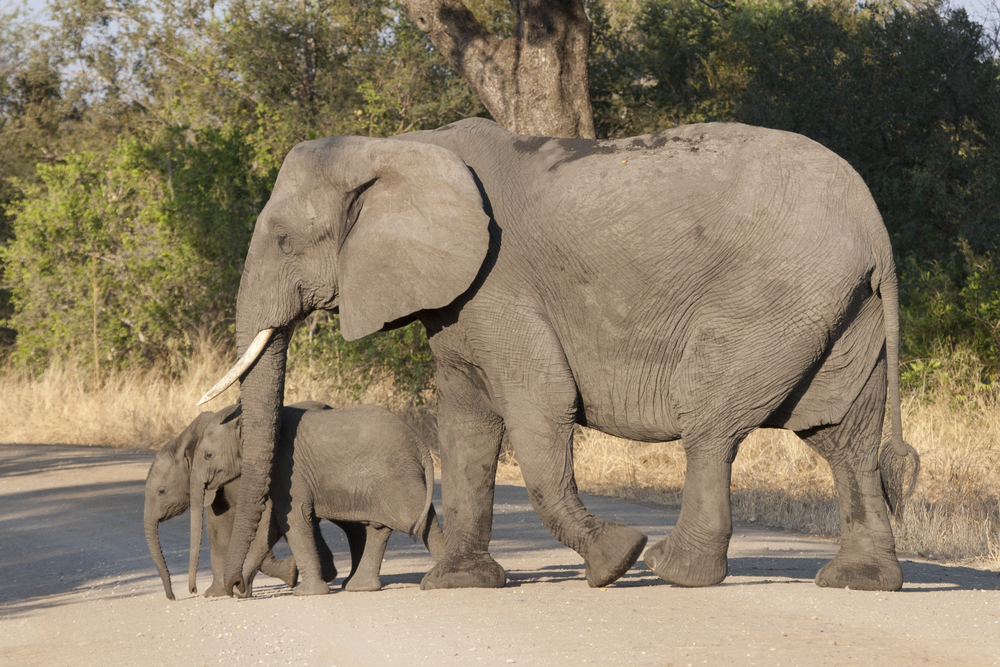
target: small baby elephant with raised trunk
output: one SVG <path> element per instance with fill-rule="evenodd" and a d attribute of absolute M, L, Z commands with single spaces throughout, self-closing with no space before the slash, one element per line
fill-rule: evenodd
<path fill-rule="evenodd" d="M 280 446 L 276 452 L 270 488 L 272 523 L 287 539 L 298 565 L 301 582 L 294 590 L 296 595 L 326 594 L 330 591 L 321 571 L 314 525 L 318 517 L 330 520 L 346 531 L 353 566 L 342 587 L 349 591 L 372 591 L 381 589 L 380 570 L 386 544 L 393 529 L 421 539 L 436 561 L 444 554 L 444 538 L 432 502 L 435 468 L 428 448 L 403 420 L 379 406 L 357 405 L 337 410 L 303 409 L 288 405 L 282 409 Z M 206 428 L 203 443 L 194 463 L 192 488 L 196 479 L 210 487 L 226 483 L 241 472 L 241 412 L 239 408 L 221 412 Z M 255 573 L 266 554 L 266 543 L 258 533 L 247 556 L 244 576 Z"/>
<path fill-rule="evenodd" d="M 168 600 L 175 600 L 168 571 L 159 541 L 159 524 L 183 513 L 190 505 L 190 484 L 191 464 L 205 428 L 216 413 L 203 412 L 183 432 L 163 446 L 155 456 L 147 477 L 145 490 L 144 523 L 148 547 L 162 581 Z M 208 597 L 223 594 L 222 578 L 235 512 L 235 505 L 240 483 L 238 478 L 218 488 L 207 515 L 213 575 L 213 583 L 206 593 Z M 260 568 L 264 573 L 282 580 L 291 587 L 295 585 L 297 573 L 294 557 L 277 561 L 269 550 Z M 190 593 L 198 592 L 191 582 Z"/>

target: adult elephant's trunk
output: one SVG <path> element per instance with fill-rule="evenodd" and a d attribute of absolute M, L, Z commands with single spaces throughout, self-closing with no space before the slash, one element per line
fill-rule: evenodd
<path fill-rule="evenodd" d="M 243 565 L 260 521 L 269 488 L 273 454 L 279 436 L 281 408 L 283 404 L 286 357 L 290 331 L 286 328 L 277 328 L 255 362 L 249 369 L 241 383 L 242 423 L 241 428 L 242 450 L 242 481 L 226 564 L 225 581 L 226 591 L 231 595 L 235 585 L 243 593 L 246 589 L 242 574 Z M 248 348 L 257 331 L 246 332 L 241 328 L 238 315 L 238 348 L 241 353 Z"/>
<path fill-rule="evenodd" d="M 172 589 L 169 572 L 161 548 L 158 531 L 159 523 L 159 518 L 156 514 L 152 503 L 147 501 L 144 511 L 144 526 L 149 552 L 153 559 L 162 582 L 167 599 L 171 600 L 175 599 Z"/>
<path fill-rule="evenodd" d="M 197 593 L 196 579 L 199 562 L 203 529 L 203 523 L 205 488 L 205 482 L 192 474 L 190 486 L 191 509 L 190 532 L 189 577 L 189 592 L 193 594 Z"/>

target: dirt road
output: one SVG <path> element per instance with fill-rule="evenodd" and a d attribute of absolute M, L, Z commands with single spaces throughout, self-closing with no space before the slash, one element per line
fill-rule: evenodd
<path fill-rule="evenodd" d="M 800 535 L 737 526 L 730 553 L 730 577 L 721 585 L 700 590 L 672 587 L 654 576 L 640 563 L 608 589 L 588 589 L 580 557 L 554 540 L 535 517 L 523 487 L 498 485 L 492 553 L 509 573 L 505 590 L 419 591 L 419 580 L 433 562 L 422 546 L 394 533 L 382 570 L 385 589 L 377 593 L 335 593 L 326 597 L 296 598 L 277 580 L 258 576 L 254 600 L 208 599 L 186 594 L 187 514 L 161 525 L 161 536 L 179 600 L 167 601 L 145 545 L 142 527 L 143 484 L 152 455 L 146 452 L 80 447 L 0 445 L 0 665 L 302 665 L 677 665 L 1000 665 L 1000 577 L 994 573 L 912 559 L 904 560 L 905 588 L 896 594 L 820 589 L 811 582 L 817 570 L 835 551 L 836 543 Z M 674 512 L 588 495 L 584 501 L 597 515 L 634 526 L 650 535 L 650 544 L 663 537 L 677 520 Z M 346 542 L 335 525 L 323 525 L 338 564 L 349 564 Z M 210 582 L 206 547 L 199 584 L 202 591 Z"/>

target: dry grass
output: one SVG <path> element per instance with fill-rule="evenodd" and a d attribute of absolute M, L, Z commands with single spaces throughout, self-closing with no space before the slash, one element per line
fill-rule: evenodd
<path fill-rule="evenodd" d="M 826 462 L 809 449 L 792 433 L 778 430 L 758 430 L 745 439 L 733 468 L 732 495 L 733 516 L 735 520 L 792 528 L 819 534 L 835 534 L 839 527 L 838 508 L 831 476 Z M 578 484 L 582 491 L 643 501 L 652 501 L 679 507 L 683 493 L 686 458 L 681 442 L 646 444 L 620 439 L 588 429 L 579 428 L 574 441 L 574 467 Z M 508 457 L 499 474 L 505 480 L 520 481 L 516 460 Z"/>
<path fill-rule="evenodd" d="M 921 453 L 923 468 L 917 490 L 908 503 L 905 519 L 894 526 L 899 549 L 936 558 L 962 561 L 1000 570 L 1000 413 L 995 395 L 987 394 L 965 398 L 942 391 L 912 395 L 903 402 L 905 436 Z M 119 373 L 105 378 L 97 389 L 89 372 L 70 364 L 50 367 L 40 378 L 10 373 L 0 377 L 0 442 L 91 444 L 155 449 L 182 430 L 200 411 L 194 403 L 233 361 L 206 342 L 183 368 L 171 374 L 158 370 Z M 834 536 L 839 529 L 837 503 L 828 465 L 789 432 L 764 430 L 753 433 L 741 448 L 734 467 L 732 493 L 734 519 Z M 581 428 L 574 444 L 575 471 L 581 491 L 679 505 L 682 494 L 685 458 L 681 443 L 645 444 L 621 440 Z M 350 379 L 330 375 L 326 370 L 292 365 L 286 384 L 286 401 L 319 400 L 336 407 L 353 401 L 345 389 Z M 395 394 L 386 380 L 367 390 L 360 401 L 384 405 L 405 418 L 431 443 L 436 438 L 432 399 L 420 406 Z M 516 461 L 507 454 L 498 469 L 498 479 L 521 481 Z M 235 387 L 206 407 L 216 410 L 237 400 Z"/>
<path fill-rule="evenodd" d="M 51 365 L 39 378 L 11 371 L 0 377 L 0 442 L 80 444 L 157 449 L 180 432 L 203 410 L 218 410 L 238 400 L 238 387 L 232 387 L 205 406 L 197 407 L 196 402 L 228 369 L 234 361 L 206 338 L 182 368 L 170 373 L 161 368 L 116 373 L 103 377 L 96 389 L 92 373 L 72 363 Z M 346 389 L 348 378 L 332 377 L 309 368 L 292 368 L 286 380 L 286 403 L 314 399 L 336 407 L 354 402 Z M 419 405 L 394 393 L 387 379 L 373 385 L 361 395 L 361 402 L 383 405 L 406 418 L 425 438 L 436 438 L 434 415 L 429 405 Z"/>
<path fill-rule="evenodd" d="M 1000 568 L 1000 415 L 995 398 L 981 397 L 974 401 L 957 401 L 955 396 L 941 395 L 932 398 L 911 396 L 902 406 L 905 436 L 921 453 L 922 471 L 915 493 L 908 501 L 903 521 L 893 521 L 898 550 L 936 559 L 958 561 L 995 570 Z M 838 504 L 828 464 L 789 431 L 759 430 L 751 434 L 742 445 L 733 467 L 732 504 L 734 520 L 824 535 L 839 534 Z M 580 491 L 679 506 L 683 493 L 685 458 L 682 443 L 646 444 L 619 439 L 586 429 L 578 429 L 574 446 L 574 467 Z M 497 475 L 506 481 L 522 481 L 515 458 L 506 456 Z"/>

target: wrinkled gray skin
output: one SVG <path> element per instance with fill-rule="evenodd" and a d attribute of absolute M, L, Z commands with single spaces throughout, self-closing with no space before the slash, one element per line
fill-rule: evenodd
<path fill-rule="evenodd" d="M 159 523 L 182 514 L 190 505 L 190 479 L 191 463 L 205 427 L 216 413 L 204 412 L 178 436 L 164 445 L 155 456 L 146 480 L 144 514 L 144 526 L 148 547 L 162 581 L 167 599 L 174 600 L 170 578 L 159 541 Z M 239 480 L 235 480 L 217 489 L 207 515 L 213 577 L 213 582 L 205 596 L 224 595 L 222 578 L 235 514 L 235 507 L 240 485 Z M 281 579 L 291 587 L 295 586 L 297 569 L 293 557 L 278 562 L 269 551 L 262 565 L 264 573 Z M 189 586 L 191 593 L 197 592 L 196 588 Z"/>
<path fill-rule="evenodd" d="M 707 124 L 679 127 L 632 139 L 598 141 L 518 136 L 485 119 L 468 119 L 448 126 L 389 139 L 334 137 L 299 144 L 287 155 L 268 203 L 258 217 L 239 291 L 235 331 L 240 354 L 260 330 L 276 328 L 270 342 L 242 379 L 244 482 L 226 574 L 227 586 L 240 586 L 239 572 L 264 503 L 278 437 L 288 338 L 293 324 L 315 309 L 339 311 L 342 334 L 349 340 L 418 319 L 425 325 L 436 361 L 446 555 L 423 579 L 422 588 L 505 585 L 505 573 L 489 554 L 495 467 L 504 431 L 513 445 L 534 509 L 555 537 L 581 554 L 590 586 L 604 586 L 621 576 L 639 556 L 647 539 L 641 532 L 594 517 L 578 498 L 571 459 L 574 423 L 633 440 L 657 442 L 683 438 L 687 461 L 683 506 L 675 530 L 646 553 L 645 561 L 660 577 L 684 586 L 715 585 L 727 575 L 731 464 L 744 437 L 757 427 L 790 428 L 830 463 L 841 502 L 841 550 L 815 579 L 820 586 L 895 590 L 903 583 L 882 494 L 899 503 L 907 469 L 915 473 L 918 456 L 901 438 L 898 393 L 898 296 L 890 241 L 867 187 L 848 163 L 804 136 L 735 124 Z M 878 459 L 888 379 L 893 427 L 890 442 Z"/>
<path fill-rule="evenodd" d="M 381 590 L 380 569 L 386 545 L 393 529 L 420 538 L 436 560 L 444 556 L 444 538 L 433 506 L 434 468 L 429 449 L 402 419 L 379 406 L 357 405 L 336 410 L 297 403 L 282 410 L 281 446 L 271 478 L 268 514 L 278 533 L 286 538 L 295 557 L 302 581 L 295 589 L 295 595 L 327 594 L 329 579 L 323 576 L 317 545 L 326 546 L 315 528 L 320 517 L 332 521 L 345 531 L 351 552 L 352 570 L 341 586 L 349 591 Z M 195 485 L 202 484 L 210 488 L 241 473 L 242 463 L 240 455 L 241 414 L 239 409 L 222 411 L 207 427 L 192 468 L 192 498 L 201 492 Z M 248 585 L 270 545 L 258 536 L 251 546 L 244 570 Z"/>
<path fill-rule="evenodd" d="M 209 508 L 204 520 L 208 530 L 213 583 L 205 593 L 206 597 L 226 595 L 221 579 L 230 540 L 238 495 L 241 484 L 238 467 L 235 475 L 215 475 L 205 463 L 204 451 L 208 450 L 209 456 L 218 449 L 215 430 L 220 422 L 224 421 L 237 412 L 239 406 L 231 405 L 215 413 L 203 413 L 198 434 L 198 442 L 188 466 L 186 493 L 194 501 L 190 521 L 189 591 L 197 593 L 196 580 L 203 530 L 203 508 Z M 273 556 L 272 547 L 286 533 L 274 522 L 269 499 L 254 544 L 256 556 L 253 564 L 244 569 L 248 584 L 241 597 L 251 597 L 253 579 L 258 571 L 283 580 L 291 589 L 296 587 L 299 572 L 294 555 L 279 562 Z M 324 581 L 332 581 L 337 575 L 332 553 L 322 536 L 317 520 L 312 527 L 318 551 L 321 575 Z M 305 401 L 294 405 L 306 409 L 329 409 L 324 404 L 312 401 Z M 215 496 L 210 505 L 206 503 L 206 497 Z"/>

